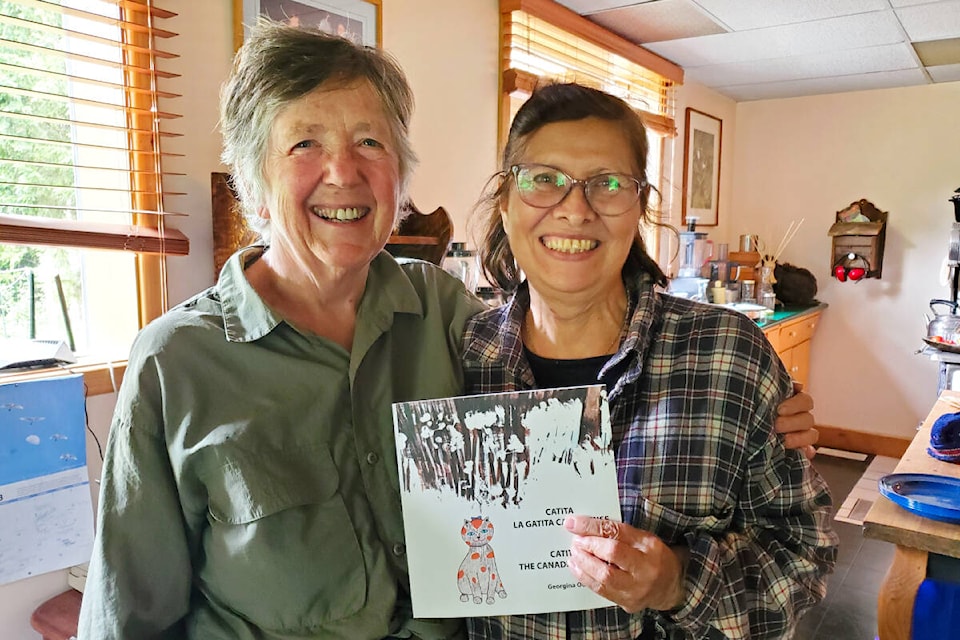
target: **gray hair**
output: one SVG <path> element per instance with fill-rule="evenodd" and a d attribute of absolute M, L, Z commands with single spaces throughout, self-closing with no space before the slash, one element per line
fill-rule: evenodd
<path fill-rule="evenodd" d="M 248 34 L 243 45 L 235 57 L 231 73 L 221 90 L 220 107 L 220 126 L 223 138 L 222 161 L 231 168 L 233 183 L 249 226 L 269 242 L 269 221 L 256 214 L 265 201 L 266 182 L 264 163 L 270 131 L 280 109 L 326 83 L 342 86 L 364 79 L 370 83 L 381 100 L 393 138 L 399 152 L 400 202 L 404 200 L 408 183 L 417 160 L 408 137 L 414 101 L 412 91 L 401 68 L 389 54 L 376 48 L 357 45 L 345 39 L 314 30 L 292 27 L 261 17 Z"/>

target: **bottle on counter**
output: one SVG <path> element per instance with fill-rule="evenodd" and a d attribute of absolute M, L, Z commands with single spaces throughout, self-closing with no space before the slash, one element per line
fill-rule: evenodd
<path fill-rule="evenodd" d="M 740 283 L 741 289 L 740 302 L 754 304 L 757 302 L 755 284 L 755 280 L 742 280 Z"/>
<path fill-rule="evenodd" d="M 465 243 L 459 242 L 450 243 L 449 249 L 442 263 L 443 269 L 463 282 L 468 291 L 475 291 L 479 278 L 479 272 L 475 252 L 466 248 Z"/>
<path fill-rule="evenodd" d="M 729 245 L 726 243 L 721 243 L 717 245 L 718 249 L 718 255 L 716 259 L 709 262 L 710 271 L 708 277 L 713 282 L 720 281 L 726 284 L 730 279 Z"/>
<path fill-rule="evenodd" d="M 727 291 L 725 282 L 721 280 L 715 280 L 709 291 L 710 295 L 710 302 L 717 304 L 726 304 L 726 295 Z"/>

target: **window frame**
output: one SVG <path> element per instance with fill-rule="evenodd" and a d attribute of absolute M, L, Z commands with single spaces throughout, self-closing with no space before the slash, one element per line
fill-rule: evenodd
<path fill-rule="evenodd" d="M 177 77 L 158 70 L 158 59 L 177 57 L 157 47 L 158 41 L 171 39 L 178 34 L 161 28 L 158 23 L 178 14 L 156 6 L 152 0 L 105 0 L 118 7 L 119 20 L 93 14 L 81 8 L 61 7 L 61 13 L 116 23 L 120 30 L 119 45 L 123 70 L 123 92 L 127 122 L 127 152 L 130 159 L 129 175 L 131 224 L 111 224 L 4 214 L 0 212 L 0 242 L 36 246 L 53 246 L 135 252 L 137 315 L 140 328 L 166 311 L 168 305 L 165 256 L 189 254 L 189 240 L 185 234 L 168 226 L 166 218 L 174 214 L 164 209 L 164 195 L 181 195 L 163 191 L 163 177 L 170 174 L 164 170 L 161 138 L 172 134 L 160 128 L 160 120 L 179 118 L 178 114 L 160 111 L 159 100 L 180 97 L 161 90 L 157 81 Z M 0 383 L 18 382 L 75 373 L 83 373 L 87 396 L 116 392 L 126 369 L 126 361 L 109 362 L 93 356 L 73 365 L 41 369 L 0 372 Z"/>

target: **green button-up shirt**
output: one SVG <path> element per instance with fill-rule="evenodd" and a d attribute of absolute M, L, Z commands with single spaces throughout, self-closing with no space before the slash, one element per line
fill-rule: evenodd
<path fill-rule="evenodd" d="M 483 307 L 454 279 L 426 262 L 398 263 L 384 252 L 373 261 L 359 309 L 352 352 L 326 339 L 300 333 L 267 307 L 247 282 L 242 270 L 263 250 L 256 247 L 234 254 L 215 286 L 176 307 L 143 330 L 135 342 L 119 396 L 106 454 L 99 507 L 99 530 L 84 593 L 79 636 L 81 640 L 179 638 L 239 640 L 258 638 L 379 638 L 390 635 L 431 639 L 453 637 L 462 632 L 459 621 L 411 620 L 408 581 L 390 405 L 397 401 L 456 395 L 462 388 L 459 349 L 464 322 Z"/>

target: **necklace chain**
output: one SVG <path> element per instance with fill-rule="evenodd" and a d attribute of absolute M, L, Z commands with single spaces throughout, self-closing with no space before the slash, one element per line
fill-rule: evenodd
<path fill-rule="evenodd" d="M 619 346 L 624 334 L 624 330 L 627 324 L 627 320 L 629 315 L 629 307 L 625 310 L 623 319 L 620 326 L 611 342 L 601 355 L 607 355 L 615 353 L 619 350 Z M 528 322 L 524 321 L 521 326 L 521 339 L 525 346 L 530 350 L 530 338 L 534 335 Z"/>

